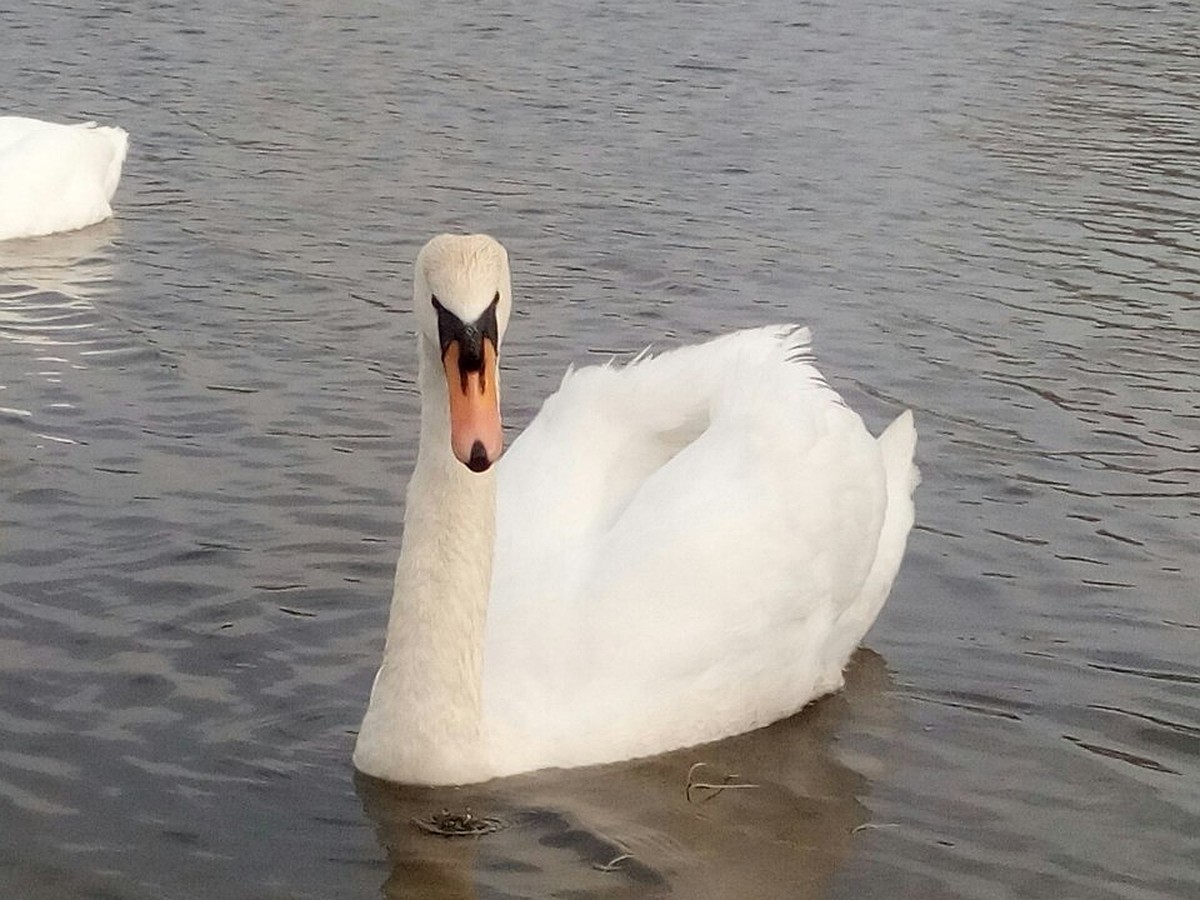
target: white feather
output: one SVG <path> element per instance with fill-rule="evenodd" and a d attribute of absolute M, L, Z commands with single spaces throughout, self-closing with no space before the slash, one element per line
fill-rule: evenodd
<path fill-rule="evenodd" d="M 97 126 L 94 122 L 66 125 L 19 117 L 0 117 L 0 240 L 43 235 L 82 228 L 112 217 L 110 202 L 117 188 L 128 145 L 128 135 L 122 128 Z"/>

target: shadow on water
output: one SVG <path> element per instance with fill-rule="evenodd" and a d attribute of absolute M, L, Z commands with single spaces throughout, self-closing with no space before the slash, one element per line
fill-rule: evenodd
<path fill-rule="evenodd" d="M 895 710 L 887 700 L 891 679 L 880 656 L 860 650 L 847 674 L 847 688 L 783 722 L 720 742 L 637 761 L 577 770 L 540 772 L 461 788 L 433 788 L 393 785 L 358 774 L 354 783 L 392 869 L 382 891 L 388 898 L 490 898 L 516 896 L 644 897 L 672 893 L 688 897 L 819 897 L 850 851 L 850 844 L 869 818 L 862 800 L 871 782 L 838 758 L 835 746 L 848 728 L 882 726 Z M 498 818 L 504 827 L 481 837 L 445 837 L 428 833 L 417 824 L 443 812 Z M 725 782 L 755 787 L 714 789 Z"/>

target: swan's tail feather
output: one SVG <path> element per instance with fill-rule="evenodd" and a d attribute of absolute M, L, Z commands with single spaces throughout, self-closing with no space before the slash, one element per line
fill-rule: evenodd
<path fill-rule="evenodd" d="M 103 134 L 110 144 L 112 155 L 103 177 L 104 192 L 107 199 L 111 201 L 117 189 L 128 150 L 128 134 L 124 129 L 113 126 L 97 127 L 97 133 Z"/>
<path fill-rule="evenodd" d="M 887 508 L 879 539 L 876 557 L 864 585 L 860 601 L 866 608 L 867 628 L 874 621 L 888 595 L 904 554 L 908 535 L 914 522 L 915 512 L 913 494 L 920 481 L 920 472 L 914 461 L 917 436 L 912 411 L 907 409 L 888 426 L 878 440 L 886 475 Z"/>
<path fill-rule="evenodd" d="M 879 614 L 888 596 L 900 566 L 915 515 L 913 494 L 920 481 L 920 472 L 914 461 L 917 434 L 911 410 L 905 410 L 887 427 L 877 440 L 885 472 L 886 509 L 877 544 L 876 555 L 856 601 L 843 612 L 834 625 L 833 632 L 839 639 L 830 642 L 826 670 L 831 678 L 825 690 L 835 690 L 841 686 L 841 672 L 849 658 Z"/>
<path fill-rule="evenodd" d="M 69 126 L 87 134 L 92 141 L 94 147 L 102 147 L 108 156 L 101 178 L 102 188 L 106 202 L 111 202 L 119 184 L 123 166 L 128 150 L 128 132 L 119 126 L 103 126 L 94 121 L 89 120 Z"/>

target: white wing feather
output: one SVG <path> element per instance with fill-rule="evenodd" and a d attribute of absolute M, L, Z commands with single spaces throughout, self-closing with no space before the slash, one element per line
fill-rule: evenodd
<path fill-rule="evenodd" d="M 912 518 L 913 424 L 907 413 L 877 442 L 823 379 L 810 360 L 808 330 L 776 327 L 745 331 L 621 367 L 590 367 L 571 373 L 500 462 L 495 557 L 484 657 L 484 717 L 499 769 L 516 771 L 532 760 L 538 765 L 577 765 L 718 739 L 781 718 L 840 685 L 842 668 L 879 611 L 898 566 Z"/>

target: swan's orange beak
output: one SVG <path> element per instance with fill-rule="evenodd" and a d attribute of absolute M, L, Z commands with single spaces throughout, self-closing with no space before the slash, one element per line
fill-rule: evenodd
<path fill-rule="evenodd" d="M 482 473 L 497 461 L 503 448 L 503 435 L 499 406 L 497 368 L 497 352 L 491 340 L 486 338 L 481 341 L 483 353 L 482 368 L 469 370 L 461 365 L 461 343 L 457 340 L 450 341 L 443 354 L 443 363 L 448 386 L 451 427 L 451 449 L 457 459 L 473 471 Z"/>

